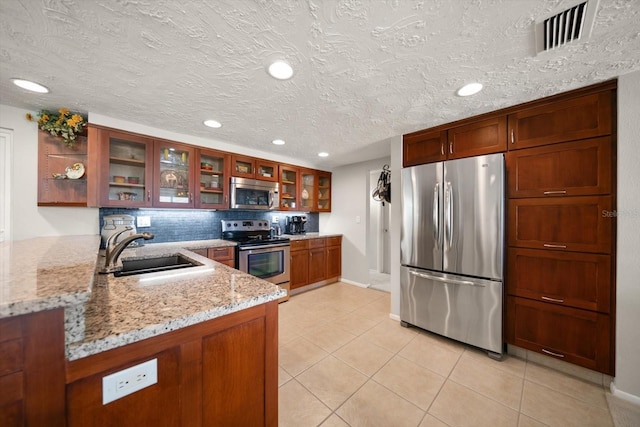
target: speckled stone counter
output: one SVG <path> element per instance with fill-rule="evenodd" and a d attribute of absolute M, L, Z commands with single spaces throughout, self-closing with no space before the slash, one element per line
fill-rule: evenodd
<path fill-rule="evenodd" d="M 214 240 L 151 244 L 125 250 L 119 258 L 148 258 L 179 253 L 200 265 L 184 269 L 124 277 L 96 274 L 97 269 L 104 263 L 103 253 L 99 253 L 100 236 L 71 236 L 34 239 L 2 243 L 2 267 L 0 303 L 0 318 L 65 307 L 66 356 L 68 360 L 74 360 L 241 310 L 278 299 L 285 295 L 285 291 L 275 285 L 198 255 L 188 249 L 233 246 L 230 242 Z"/>
<path fill-rule="evenodd" d="M 320 238 L 327 237 L 338 237 L 342 236 L 342 234 L 336 233 L 326 233 L 312 232 L 308 232 L 304 234 L 296 234 L 294 235 L 286 234 L 283 236 L 290 238 L 290 240 L 300 240 Z"/>
<path fill-rule="evenodd" d="M 32 313 L 55 308 L 80 306 L 89 299 L 100 241 L 100 235 L 83 236 L 45 237 L 0 243 L 0 318 Z"/>

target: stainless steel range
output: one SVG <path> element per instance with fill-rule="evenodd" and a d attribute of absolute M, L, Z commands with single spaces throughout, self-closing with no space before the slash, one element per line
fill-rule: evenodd
<path fill-rule="evenodd" d="M 290 285 L 290 239 L 275 235 L 275 230 L 271 228 L 268 220 L 222 220 L 222 239 L 237 242 L 236 251 L 236 268 L 247 273 L 278 285 L 287 291 L 287 296 L 280 299 L 281 303 L 289 299 Z"/>

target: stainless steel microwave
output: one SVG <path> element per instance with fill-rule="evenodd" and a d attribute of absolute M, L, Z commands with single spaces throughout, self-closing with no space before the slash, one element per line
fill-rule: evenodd
<path fill-rule="evenodd" d="M 270 210 L 279 208 L 279 184 L 276 182 L 257 180 L 244 178 L 232 177 L 230 184 L 230 209 L 261 210 Z"/>

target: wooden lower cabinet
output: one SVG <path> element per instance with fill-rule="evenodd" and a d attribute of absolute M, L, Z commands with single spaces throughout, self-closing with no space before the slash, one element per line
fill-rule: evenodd
<path fill-rule="evenodd" d="M 69 426 L 201 426 L 276 426 L 278 418 L 277 300 L 192 326 L 67 363 L 67 414 Z M 102 377 L 152 359 L 158 360 L 158 383 L 107 404 L 102 405 Z"/>
<path fill-rule="evenodd" d="M 330 237 L 326 238 L 326 271 L 325 275 L 327 279 L 338 279 L 341 275 L 341 248 L 342 236 L 337 236 L 335 237 Z"/>
<path fill-rule="evenodd" d="M 610 315 L 566 307 L 510 296 L 507 299 L 507 316 L 510 320 L 507 324 L 507 340 L 517 346 L 545 354 L 551 357 L 605 373 L 613 376 L 611 326 Z"/>
<path fill-rule="evenodd" d="M 295 289 L 307 285 L 309 282 L 309 259 L 308 240 L 296 240 L 291 241 L 290 256 L 290 288 Z"/>
<path fill-rule="evenodd" d="M 188 249 L 191 251 L 200 255 L 216 261 L 231 267 L 235 268 L 235 247 L 216 247 L 214 248 L 208 248 Z"/>
<path fill-rule="evenodd" d="M 65 426 L 65 388 L 64 368 L 65 364 L 64 345 L 64 308 L 0 319 L 0 426 L 6 427 L 21 426 Z"/>
<path fill-rule="evenodd" d="M 326 277 L 326 261 L 325 238 L 310 239 L 309 258 L 309 268 L 308 279 L 309 283 L 313 283 L 323 281 Z"/>

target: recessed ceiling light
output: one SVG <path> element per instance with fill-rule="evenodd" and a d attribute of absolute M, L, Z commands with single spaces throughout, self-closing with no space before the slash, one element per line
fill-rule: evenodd
<path fill-rule="evenodd" d="M 215 120 L 205 120 L 204 122 L 204 126 L 205 125 L 212 128 L 218 128 L 222 127 L 222 124 L 219 122 Z"/>
<path fill-rule="evenodd" d="M 466 85 L 459 89 L 456 93 L 457 95 L 462 97 L 474 95 L 482 90 L 483 86 L 481 83 L 471 83 Z"/>
<path fill-rule="evenodd" d="M 328 157 L 329 155 L 329 153 L 325 152 L 319 152 L 318 155 L 320 157 Z"/>
<path fill-rule="evenodd" d="M 281 60 L 277 60 L 270 64 L 268 68 L 269 74 L 273 77 L 280 80 L 286 80 L 292 77 L 293 73 L 292 67 L 286 62 Z"/>
<path fill-rule="evenodd" d="M 285 143 L 285 141 L 280 139 L 275 139 L 271 142 L 275 145 L 284 145 Z"/>
<path fill-rule="evenodd" d="M 42 93 L 48 93 L 49 89 L 44 86 L 34 82 L 26 80 L 13 78 L 12 80 L 14 84 L 22 88 L 33 92 Z"/>

